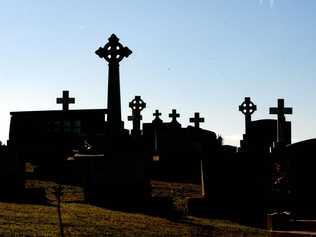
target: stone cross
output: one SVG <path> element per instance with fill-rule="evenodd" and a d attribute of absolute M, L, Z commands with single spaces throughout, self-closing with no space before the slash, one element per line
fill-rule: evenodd
<path fill-rule="evenodd" d="M 128 57 L 132 52 L 128 47 L 124 47 L 120 42 L 119 44 L 119 38 L 114 34 L 112 34 L 108 40 L 108 42 L 103 48 L 101 47 L 95 52 L 100 58 L 104 58 L 109 64 L 118 64 L 124 57 Z"/>
<path fill-rule="evenodd" d="M 157 124 L 158 123 L 162 123 L 162 119 L 161 121 L 160 117 L 162 114 L 158 111 L 160 110 L 155 110 L 155 113 L 153 113 L 154 118 L 155 117 L 153 121 L 152 122 Z"/>
<path fill-rule="evenodd" d="M 153 113 L 153 116 L 155 116 L 155 119 L 160 119 L 161 114 L 162 115 L 159 111 L 160 110 L 155 110 L 155 113 Z"/>
<path fill-rule="evenodd" d="M 239 111 L 243 113 L 245 116 L 245 134 L 248 134 L 249 130 L 249 128 L 251 121 L 251 115 L 257 110 L 257 106 L 251 101 L 250 97 L 245 97 L 245 99 L 243 103 L 239 106 Z"/>
<path fill-rule="evenodd" d="M 284 99 L 278 99 L 278 107 L 270 108 L 270 114 L 275 114 L 278 116 L 277 127 L 277 142 L 279 146 L 286 145 L 285 134 L 285 130 L 286 122 L 285 115 L 287 114 L 291 114 L 293 113 L 293 109 L 289 107 L 284 107 Z"/>
<path fill-rule="evenodd" d="M 180 117 L 180 113 L 179 115 L 176 111 L 176 109 L 172 109 L 172 113 L 170 114 L 169 115 L 170 118 L 172 118 L 172 121 L 170 122 L 177 122 L 177 120 L 176 119 Z"/>
<path fill-rule="evenodd" d="M 119 42 L 119 38 L 114 34 L 112 34 L 103 48 L 101 47 L 97 50 L 95 52 L 99 57 L 105 59 L 106 62 L 108 62 L 109 69 L 108 74 L 108 96 L 107 107 L 108 105 L 107 123 L 110 133 L 115 134 L 120 134 L 123 129 L 123 122 L 121 118 L 121 109 L 120 86 L 119 63 L 124 57 L 128 57 L 132 52 L 129 48 L 125 47 Z"/>
<path fill-rule="evenodd" d="M 190 118 L 190 122 L 193 123 L 194 123 L 194 127 L 196 128 L 200 128 L 200 123 L 206 122 L 205 121 L 205 119 L 200 117 L 200 115 L 197 111 L 195 114 L 194 112 L 194 117 L 192 118 Z"/>
<path fill-rule="evenodd" d="M 68 111 L 69 109 L 69 104 L 74 104 L 75 102 L 75 98 L 69 98 L 69 91 L 63 91 L 63 97 L 61 98 L 57 98 L 56 101 L 57 104 L 62 104 L 62 107 L 63 111 Z"/>
<path fill-rule="evenodd" d="M 132 135 L 136 135 L 137 136 L 141 134 L 140 126 L 140 122 L 142 119 L 141 111 L 145 108 L 146 108 L 146 103 L 142 100 L 140 96 L 135 96 L 135 97 L 129 104 L 129 106 L 132 110 L 132 116 L 128 116 L 128 119 L 129 121 L 133 121 L 133 124 Z"/>

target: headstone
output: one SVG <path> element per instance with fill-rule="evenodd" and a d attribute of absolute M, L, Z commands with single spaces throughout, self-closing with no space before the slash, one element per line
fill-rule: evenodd
<path fill-rule="evenodd" d="M 270 108 L 270 114 L 275 114 L 278 116 L 277 131 L 277 145 L 280 147 L 287 145 L 286 142 L 286 134 L 285 136 L 286 130 L 285 126 L 286 122 L 285 115 L 288 114 L 292 114 L 293 112 L 292 108 L 288 107 L 284 107 L 284 99 L 278 99 L 278 107 L 276 107 Z"/>
<path fill-rule="evenodd" d="M 119 38 L 114 34 L 112 34 L 103 48 L 101 47 L 95 52 L 99 57 L 105 59 L 106 62 L 108 62 L 109 69 L 108 74 L 108 108 L 107 123 L 109 131 L 112 135 L 117 135 L 121 133 L 124 126 L 121 117 L 121 109 L 120 86 L 120 79 L 119 64 L 122 59 L 129 56 L 133 52 L 129 48 L 125 47 L 119 42 Z"/>
<path fill-rule="evenodd" d="M 163 125 L 163 121 L 160 118 L 161 114 L 157 108 L 153 114 L 154 118 L 155 117 L 153 121 L 152 120 L 154 141 L 153 146 L 153 158 L 152 158 L 154 162 L 158 162 L 160 161 L 159 148 L 158 149 L 159 139 L 160 139 L 158 133 L 159 135 L 159 129 L 161 129 Z M 152 167 L 155 169 L 155 168 L 154 164 Z"/>
<path fill-rule="evenodd" d="M 153 113 L 154 118 L 155 117 L 153 121 L 151 122 L 155 125 L 160 125 L 164 122 L 160 119 L 161 114 L 162 115 L 159 111 L 160 110 L 155 110 L 155 113 Z"/>
<path fill-rule="evenodd" d="M 169 116 L 172 120 L 171 119 L 170 126 L 172 127 L 181 128 L 181 124 L 177 121 L 177 118 L 181 117 L 180 116 L 179 112 L 178 114 L 176 110 L 177 109 L 172 109 L 172 113 L 169 114 Z"/>
<path fill-rule="evenodd" d="M 251 115 L 257 110 L 257 106 L 251 101 L 250 97 L 245 97 L 245 99 L 243 103 L 239 106 L 239 111 L 242 112 L 245 116 L 245 133 L 243 136 L 243 140 L 241 141 L 241 145 L 240 150 L 243 151 L 247 151 L 249 148 L 249 135 L 251 123 Z"/>
<path fill-rule="evenodd" d="M 247 135 L 251 121 L 251 115 L 257 110 L 257 106 L 251 101 L 250 97 L 245 97 L 245 99 L 243 103 L 239 106 L 239 111 L 241 111 L 245 116 L 245 132 Z"/>
<path fill-rule="evenodd" d="M 134 136 L 139 136 L 141 135 L 140 122 L 142 119 L 141 111 L 145 108 L 146 108 L 146 103 L 142 100 L 140 96 L 135 96 L 135 97 L 129 104 L 129 106 L 132 110 L 132 116 L 128 116 L 128 120 L 131 121 L 133 121 L 133 125 L 132 134 Z"/>
<path fill-rule="evenodd" d="M 57 104 L 62 104 L 62 107 L 63 111 L 68 111 L 69 109 L 69 104 L 74 104 L 75 102 L 75 98 L 70 98 L 69 95 L 69 91 L 63 91 L 63 97 L 61 98 L 57 98 L 56 100 Z"/>
<path fill-rule="evenodd" d="M 125 206 L 134 207 L 144 204 L 145 199 L 149 197 L 150 183 L 147 172 L 147 162 L 144 151 L 142 137 L 134 138 L 125 132 L 121 116 L 120 88 L 119 79 L 119 63 L 124 57 L 128 57 L 132 52 L 128 48 L 121 45 L 118 38 L 113 34 L 109 39 L 109 41 L 104 47 L 97 50 L 96 54 L 107 61 L 109 65 L 108 96 L 108 106 L 107 129 L 105 137 L 105 146 L 104 153 L 88 156 L 84 154 L 80 159 L 87 160 L 89 169 L 88 176 L 85 187 L 85 195 L 87 200 L 94 203 L 99 203 L 106 206 L 127 207 Z M 133 121 L 133 135 L 140 135 L 140 127 L 141 115 L 140 113 L 147 105 L 142 101 L 140 96 L 136 96 L 134 100 L 129 104 L 133 111 L 133 115 L 128 118 Z"/>
<path fill-rule="evenodd" d="M 200 123 L 202 123 L 206 120 L 203 118 L 201 118 L 199 113 L 197 112 L 195 113 L 193 118 L 190 118 L 190 122 L 193 123 L 194 123 L 194 127 L 196 128 L 200 128 Z"/>

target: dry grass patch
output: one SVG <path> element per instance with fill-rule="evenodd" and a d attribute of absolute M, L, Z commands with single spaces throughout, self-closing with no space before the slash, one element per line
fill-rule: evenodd
<path fill-rule="evenodd" d="M 260 236 L 267 236 L 266 232 L 243 226 L 227 221 L 212 220 L 192 217 L 187 217 L 176 220 L 151 216 L 139 213 L 130 213 L 105 209 L 82 203 L 83 199 L 82 189 L 80 187 L 65 185 L 63 187 L 65 192 L 62 205 L 62 215 L 64 226 L 65 236 L 121 236 L 134 237 L 147 236 L 151 237 L 174 236 L 241 236 L 245 237 Z M 55 198 L 52 192 L 53 188 L 56 184 L 53 182 L 32 180 L 26 182 L 26 188 L 45 188 L 47 197 L 49 201 L 48 205 L 38 205 L 7 203 L 0 203 L 0 236 L 59 236 L 58 227 L 57 210 L 55 206 Z M 199 185 L 182 184 L 153 181 L 153 196 L 162 197 L 170 196 L 176 200 L 184 200 L 187 196 L 195 197 L 200 194 L 200 189 Z"/>

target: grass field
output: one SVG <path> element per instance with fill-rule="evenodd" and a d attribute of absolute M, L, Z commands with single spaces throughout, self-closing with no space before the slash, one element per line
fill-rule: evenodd
<path fill-rule="evenodd" d="M 243 226 L 227 221 L 213 220 L 191 217 L 184 217 L 177 219 L 171 219 L 151 216 L 139 213 L 131 213 L 106 209 L 89 205 L 83 203 L 83 198 L 82 191 L 79 187 L 65 186 L 64 188 L 65 192 L 62 205 L 62 215 L 64 226 L 65 236 L 153 236 L 241 236 L 245 237 L 256 236 L 267 236 L 267 232 Z M 57 211 L 55 205 L 54 195 L 50 192 L 55 184 L 53 182 L 39 181 L 29 181 L 25 184 L 28 188 L 35 187 L 45 187 L 49 201 L 48 205 L 38 205 L 7 203 L 0 203 L 0 236 L 59 236 L 57 221 Z M 199 196 L 199 185 L 191 185 L 175 184 L 156 181 L 152 183 L 153 189 L 153 195 L 161 196 L 168 195 L 175 197 L 179 200 L 188 196 Z"/>

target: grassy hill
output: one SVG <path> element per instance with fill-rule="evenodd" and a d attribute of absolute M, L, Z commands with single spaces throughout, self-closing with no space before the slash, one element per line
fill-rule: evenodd
<path fill-rule="evenodd" d="M 131 213 L 106 209 L 82 203 L 83 199 L 82 192 L 79 187 L 69 186 L 64 186 L 65 192 L 62 205 L 62 215 L 64 224 L 65 236 L 168 236 L 250 236 L 267 236 L 267 232 L 243 226 L 227 221 L 213 220 L 191 217 L 184 217 L 177 219 L 171 219 L 151 216 L 139 213 Z M 20 204 L 12 203 L 0 203 L 0 236 L 59 236 L 58 227 L 57 211 L 54 204 L 55 200 L 51 192 L 52 188 L 55 184 L 53 182 L 37 181 L 27 181 L 27 188 L 38 187 L 45 187 L 49 201 L 47 205 Z M 180 200 L 187 195 L 199 195 L 199 186 L 167 183 L 163 182 L 153 182 L 153 195 L 172 195 Z"/>

